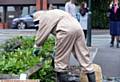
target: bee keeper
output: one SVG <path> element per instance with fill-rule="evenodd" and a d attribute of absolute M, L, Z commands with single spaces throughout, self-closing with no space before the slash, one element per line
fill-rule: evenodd
<path fill-rule="evenodd" d="M 33 55 L 37 56 L 39 52 L 41 47 L 51 32 L 56 38 L 56 49 L 54 62 L 55 68 L 56 73 L 57 71 L 58 77 L 64 72 L 66 72 L 69 65 L 69 61 L 71 53 L 73 52 L 74 55 L 77 60 L 82 67 L 83 71 L 87 74 L 88 80 L 90 82 L 96 82 L 95 78 L 95 74 L 93 69 L 92 64 L 90 60 L 90 54 L 85 42 L 84 34 L 80 24 L 76 19 L 66 12 L 56 9 L 52 9 L 54 10 L 38 11 L 36 12 L 32 15 L 35 22 L 35 23 L 39 28 L 36 35 L 36 41 L 34 47 Z"/>

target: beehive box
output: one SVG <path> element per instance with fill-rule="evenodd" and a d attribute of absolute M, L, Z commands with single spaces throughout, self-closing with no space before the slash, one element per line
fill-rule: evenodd
<path fill-rule="evenodd" d="M 100 66 L 96 64 L 93 64 L 94 70 L 95 70 L 96 82 L 102 82 L 103 78 L 102 74 L 102 70 Z M 81 71 L 80 78 L 80 82 L 88 82 L 88 79 L 86 74 L 82 72 Z"/>

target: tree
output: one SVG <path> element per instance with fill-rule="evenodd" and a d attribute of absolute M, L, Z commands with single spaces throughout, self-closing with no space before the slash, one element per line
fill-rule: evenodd
<path fill-rule="evenodd" d="M 104 28 L 108 28 L 108 22 L 107 13 L 109 5 L 112 0 L 92 0 L 92 27 L 95 28 L 103 29 Z"/>

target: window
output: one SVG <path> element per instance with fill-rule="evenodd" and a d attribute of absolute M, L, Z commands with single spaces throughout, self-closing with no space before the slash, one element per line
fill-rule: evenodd
<path fill-rule="evenodd" d="M 59 6 L 59 9 L 64 10 L 65 10 L 65 7 L 63 6 Z"/>
<path fill-rule="evenodd" d="M 30 6 L 30 14 L 35 12 L 36 10 L 36 6 Z"/>
<path fill-rule="evenodd" d="M 29 14 L 28 6 L 25 7 L 25 5 L 22 9 L 22 13 L 21 16 L 24 16 Z"/>
<path fill-rule="evenodd" d="M 7 20 L 11 19 L 15 17 L 15 13 L 16 11 L 14 6 L 7 6 Z"/>
<path fill-rule="evenodd" d="M 7 9 L 7 11 L 15 11 L 15 8 L 12 6 L 8 6 Z"/>
<path fill-rule="evenodd" d="M 0 6 L 0 23 L 3 22 L 3 8 L 4 7 Z"/>

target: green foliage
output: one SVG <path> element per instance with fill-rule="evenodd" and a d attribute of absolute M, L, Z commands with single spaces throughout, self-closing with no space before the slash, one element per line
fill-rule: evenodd
<path fill-rule="evenodd" d="M 94 28 L 103 29 L 108 28 L 108 24 L 109 20 L 108 22 L 107 12 L 109 7 L 109 5 L 112 0 L 91 0 L 91 2 L 92 8 L 91 6 L 92 10 L 92 27 Z"/>
<path fill-rule="evenodd" d="M 1 45 L 1 49 L 2 49 L 4 50 L 0 52 L 0 73 L 5 74 L 16 74 L 18 75 L 24 72 L 29 69 L 33 66 L 40 62 L 43 58 L 47 57 L 53 52 L 53 48 L 55 43 L 55 41 L 53 37 L 48 38 L 48 39 L 43 46 L 42 50 L 41 51 L 41 52 L 38 57 L 34 57 L 32 56 L 34 40 L 34 37 L 20 37 L 22 36 L 11 39 L 6 42 L 4 43 L 6 44 Z M 54 76 L 53 68 L 51 64 L 52 61 L 50 57 L 49 59 L 47 59 L 44 65 L 38 72 L 31 76 L 31 78 L 36 79 L 41 79 L 41 82 L 54 82 L 55 74 Z M 20 44 L 18 48 L 13 48 L 13 47 L 18 44 L 15 43 L 19 42 Z M 12 48 L 14 49 L 11 49 Z"/>

